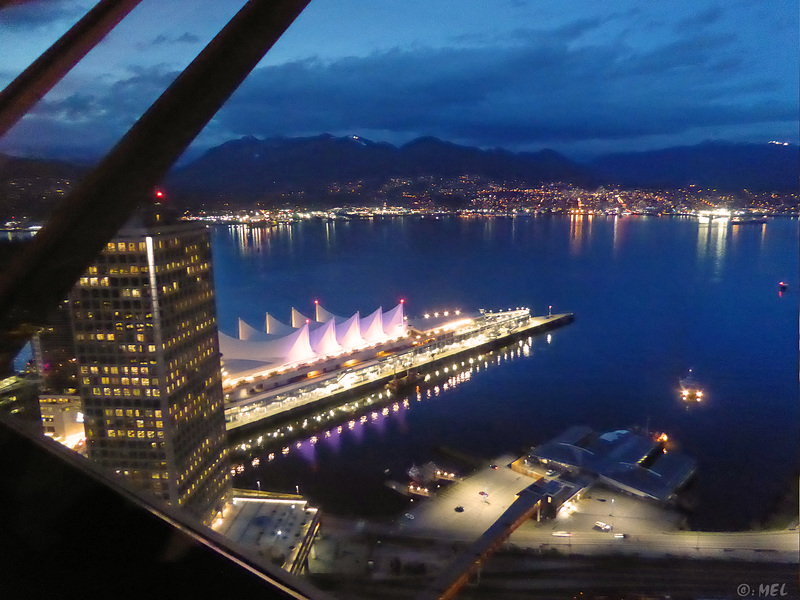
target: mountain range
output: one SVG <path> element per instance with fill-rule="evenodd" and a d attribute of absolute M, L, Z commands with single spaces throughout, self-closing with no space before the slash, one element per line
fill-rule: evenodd
<path fill-rule="evenodd" d="M 691 183 L 704 188 L 715 188 L 727 191 L 747 189 L 762 191 L 797 191 L 800 177 L 800 154 L 798 146 L 771 143 L 761 144 L 738 144 L 719 142 L 708 142 L 694 146 L 670 148 L 646 152 L 607 155 L 594 160 L 590 165 L 598 172 L 627 186 L 638 187 L 683 187 Z"/>
<path fill-rule="evenodd" d="M 689 185 L 726 191 L 742 190 L 777 191 L 797 190 L 800 177 L 800 149 L 795 145 L 713 142 L 654 151 L 605 155 L 589 162 L 579 163 L 551 150 L 517 153 L 502 149 L 485 149 L 459 145 L 430 137 L 422 137 L 401 146 L 371 141 L 359 136 L 336 137 L 325 134 L 313 137 L 258 139 L 250 136 L 232 140 L 210 149 L 193 161 L 176 168 L 167 176 L 165 184 L 173 198 L 189 206 L 225 201 L 232 205 L 260 200 L 275 201 L 288 192 L 302 192 L 309 201 L 335 184 L 361 183 L 362 189 L 373 190 L 392 178 L 448 178 L 471 175 L 503 182 L 533 185 L 545 182 L 569 182 L 580 186 L 619 185 L 630 187 L 681 187 Z M 40 197 L 42 188 L 62 179 L 79 177 L 86 169 L 61 162 L 11 158 L 0 155 L 0 201 L 6 208 L 24 201 L 24 194 L 18 183 L 22 180 Z"/>
<path fill-rule="evenodd" d="M 168 179 L 169 185 L 177 190 L 202 194 L 252 198 L 267 192 L 313 187 L 333 182 L 384 181 L 392 177 L 410 178 L 424 176 L 447 178 L 468 174 L 501 181 L 531 184 L 559 181 L 584 186 L 615 184 L 642 187 L 682 187 L 690 184 L 724 190 L 748 189 L 767 190 L 796 190 L 800 176 L 798 147 L 772 144 L 738 144 L 718 142 L 646 152 L 606 155 L 587 163 L 578 163 L 552 150 L 514 153 L 503 149 L 484 149 L 458 145 L 431 137 L 419 138 L 399 147 L 386 143 L 377 143 L 357 136 L 335 137 L 327 134 L 308 138 L 277 138 L 261 140 L 251 137 L 231 141 L 211 149 L 192 162 L 173 171 Z"/>
<path fill-rule="evenodd" d="M 587 169 L 552 151 L 546 150 L 533 153 L 513 153 L 503 149 L 488 150 L 458 145 L 430 137 L 420 138 L 399 147 L 386 143 L 377 143 L 357 136 L 339 137 L 323 135 L 317 137 L 261 140 L 250 137 L 232 141 L 211 149 L 196 160 L 172 173 L 168 180 L 169 186 L 184 191 L 199 193 L 254 198 L 263 193 L 327 185 L 332 182 L 344 183 L 359 181 L 378 183 L 393 178 L 413 178 L 427 176 L 447 178 L 468 174 L 504 181 L 516 180 L 534 183 L 545 181 L 569 181 L 583 185 L 591 184 L 594 178 Z"/>

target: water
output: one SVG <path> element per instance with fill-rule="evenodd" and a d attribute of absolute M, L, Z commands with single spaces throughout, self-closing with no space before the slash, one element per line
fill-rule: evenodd
<path fill-rule="evenodd" d="M 235 335 L 237 316 L 253 324 L 262 322 L 266 311 L 287 322 L 291 305 L 310 315 L 315 298 L 335 314 L 369 313 L 379 305 L 389 309 L 405 297 L 407 315 L 446 309 L 531 307 L 533 313 L 574 312 L 577 321 L 546 338 L 535 338 L 525 354 L 476 373 L 459 385 L 380 414 L 332 436 L 282 455 L 279 446 L 261 452 L 261 465 L 247 468 L 238 478 L 237 485 L 294 491 L 296 485 L 324 508 L 339 513 L 378 515 L 401 508 L 404 501 L 383 486 L 384 479 L 402 474 L 412 463 L 441 458 L 436 449 L 446 445 L 486 458 L 544 441 L 574 423 L 604 430 L 638 425 L 669 433 L 678 449 L 698 461 L 694 525 L 708 529 L 744 528 L 763 515 L 798 467 L 798 220 L 777 219 L 764 226 L 731 227 L 723 222 L 701 223 L 691 218 L 614 218 L 579 216 L 507 219 L 403 218 L 369 221 L 310 222 L 271 229 L 219 228 L 213 232 L 220 329 Z M 707 399 L 689 410 L 678 398 L 678 380 L 691 368 L 704 386 Z M 787 281 L 789 290 L 779 295 L 777 283 Z"/>

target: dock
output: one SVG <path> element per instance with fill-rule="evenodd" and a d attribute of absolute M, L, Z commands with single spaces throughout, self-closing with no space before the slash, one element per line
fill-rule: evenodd
<path fill-rule="evenodd" d="M 530 316 L 525 309 L 500 313 L 486 313 L 469 325 L 426 343 L 421 343 L 380 358 L 375 358 L 350 368 L 337 370 L 316 378 L 313 382 L 303 381 L 227 402 L 225 407 L 226 425 L 228 431 L 244 432 L 254 426 L 262 426 L 264 421 L 275 418 L 286 419 L 315 408 L 344 402 L 351 397 L 384 387 L 394 380 L 401 386 L 405 383 L 411 386 L 422 369 L 449 368 L 449 363 L 472 353 L 498 348 L 527 336 L 544 334 L 575 321 L 572 313 Z"/>

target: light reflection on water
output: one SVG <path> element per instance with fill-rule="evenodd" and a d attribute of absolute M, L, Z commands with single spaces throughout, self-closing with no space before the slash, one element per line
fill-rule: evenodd
<path fill-rule="evenodd" d="M 246 472 L 256 457 L 260 465 L 263 457 L 268 462 L 293 455 L 298 451 L 307 462 L 312 462 L 315 458 L 314 448 L 319 444 L 324 444 L 334 451 L 338 451 L 343 433 L 349 430 L 357 442 L 363 441 L 364 435 L 363 429 L 368 427 L 380 434 L 386 432 L 387 421 L 392 421 L 402 427 L 406 426 L 405 413 L 413 408 L 414 404 L 437 399 L 441 395 L 452 392 L 482 372 L 520 358 L 529 358 L 532 354 L 533 337 L 500 349 L 479 353 L 480 358 L 458 359 L 458 370 L 447 368 L 447 374 L 442 367 L 421 372 L 422 376 L 433 376 L 429 382 L 420 384 L 408 393 L 393 394 L 387 390 L 378 391 L 356 398 L 333 407 L 328 407 L 282 423 L 279 427 L 270 427 L 249 433 L 245 439 L 236 439 L 235 448 L 238 459 L 233 469 L 234 474 Z M 546 344 L 551 342 L 553 333 L 547 333 Z"/>
<path fill-rule="evenodd" d="M 779 494 L 798 463 L 797 360 L 798 220 L 773 218 L 764 226 L 731 226 L 724 222 L 702 223 L 687 217 L 592 217 L 576 215 L 502 219 L 393 219 L 344 222 L 334 230 L 321 221 L 278 227 L 262 238 L 260 252 L 243 250 L 225 228 L 215 228 L 214 254 L 220 328 L 235 331 L 237 317 L 260 323 L 265 312 L 284 313 L 292 306 L 309 306 L 317 298 L 335 314 L 350 314 L 365 307 L 389 306 L 404 297 L 411 316 L 437 306 L 460 306 L 466 309 L 531 306 L 534 313 L 574 311 L 576 322 L 553 335 L 553 345 L 535 339 L 536 357 L 480 372 L 454 390 L 426 390 L 421 401 L 401 412 L 406 420 L 400 424 L 392 411 L 362 424 L 345 422 L 334 451 L 321 430 L 309 464 L 292 443 L 269 450 L 276 456 L 261 479 L 292 491 L 298 477 L 308 492 L 322 498 L 344 478 L 362 498 L 380 493 L 370 486 L 387 469 L 429 460 L 436 447 L 448 444 L 488 458 L 548 439 L 572 424 L 585 424 L 598 430 L 648 424 L 669 434 L 698 464 L 699 519 L 708 527 L 749 526 Z M 709 393 L 708 403 L 689 409 L 676 397 L 678 378 L 693 367 Z M 789 291 L 778 295 L 777 282 L 788 281 Z M 245 485 L 254 471 L 250 468 L 239 477 Z M 311 433 L 296 439 L 310 447 Z M 353 501 L 341 496 L 338 508 Z M 738 490 L 720 497 L 719 489 Z"/>

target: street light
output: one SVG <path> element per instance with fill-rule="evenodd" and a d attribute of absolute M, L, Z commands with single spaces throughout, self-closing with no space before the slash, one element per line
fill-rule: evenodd
<path fill-rule="evenodd" d="M 613 529 L 613 515 L 614 503 L 615 499 L 613 497 L 611 500 L 611 515 L 610 513 L 611 520 L 610 524 L 612 529 Z"/>

